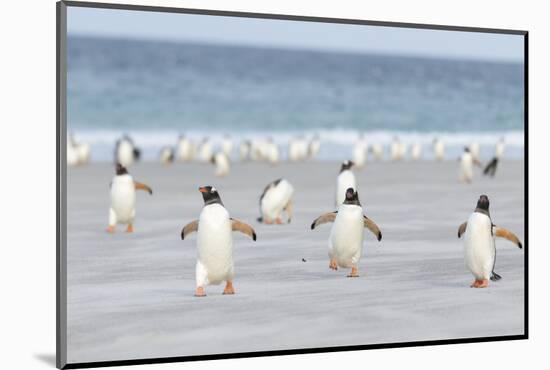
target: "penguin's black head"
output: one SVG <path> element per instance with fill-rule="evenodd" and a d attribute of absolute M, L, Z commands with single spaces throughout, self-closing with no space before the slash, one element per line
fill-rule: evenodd
<path fill-rule="evenodd" d="M 469 147 L 464 147 L 464 151 L 465 153 L 469 153 L 470 151 Z"/>
<path fill-rule="evenodd" d="M 128 174 L 128 172 L 126 168 L 122 165 L 119 163 L 117 163 L 116 168 L 116 175 L 121 175 Z"/>
<path fill-rule="evenodd" d="M 349 170 L 354 164 L 354 162 L 349 160 L 347 160 L 342 163 L 340 171 L 341 172 L 345 170 Z"/>
<path fill-rule="evenodd" d="M 475 208 L 481 209 L 487 211 L 489 210 L 489 199 L 487 195 L 481 195 L 477 203 L 477 207 Z"/>
<path fill-rule="evenodd" d="M 360 205 L 359 199 L 358 192 L 354 190 L 354 189 L 350 187 L 346 191 L 344 204 L 349 204 Z"/>
<path fill-rule="evenodd" d="M 217 189 L 211 186 L 204 186 L 199 188 L 199 190 L 202 194 L 203 199 L 205 205 L 213 204 L 218 203 L 218 204 L 222 204 L 221 199 L 217 190 Z"/>

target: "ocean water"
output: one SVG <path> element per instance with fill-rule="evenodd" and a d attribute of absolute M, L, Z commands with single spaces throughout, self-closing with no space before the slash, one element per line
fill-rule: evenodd
<path fill-rule="evenodd" d="M 68 35 L 68 128 L 77 140 L 91 143 L 93 160 L 112 160 L 113 146 L 119 136 L 128 132 L 142 151 L 145 159 L 155 159 L 161 146 L 175 144 L 179 133 L 198 140 L 206 136 L 216 143 L 227 133 L 237 142 L 243 139 L 272 137 L 284 152 L 289 139 L 301 135 L 309 137 L 319 133 L 322 144 L 319 159 L 342 159 L 351 156 L 351 146 L 362 132 L 369 142 L 379 142 L 387 146 L 395 135 L 406 143 L 422 143 L 426 159 L 431 157 L 430 144 L 436 135 L 447 143 L 449 157 L 457 156 L 463 146 L 475 140 L 481 144 L 484 158 L 492 155 L 495 142 L 502 136 L 507 140 L 507 157 L 522 157 L 524 150 L 524 97 L 523 64 L 451 60 L 277 49 L 183 43 L 96 38 Z"/>

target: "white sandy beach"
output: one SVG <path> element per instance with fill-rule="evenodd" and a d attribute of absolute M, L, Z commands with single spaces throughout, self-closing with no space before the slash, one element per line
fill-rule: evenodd
<path fill-rule="evenodd" d="M 311 162 L 273 166 L 258 163 L 234 164 L 228 178 L 215 178 L 213 166 L 198 164 L 177 164 L 167 167 L 154 163 L 140 163 L 128 169 L 134 178 L 151 186 L 155 194 L 138 193 L 135 233 L 127 235 L 121 225 L 114 236 L 106 233 L 109 199 L 109 183 L 114 173 L 112 164 L 95 164 L 68 170 L 68 362 L 83 362 L 334 346 L 524 334 L 524 252 L 505 240 L 497 241 L 497 271 L 504 278 L 487 289 L 468 288 L 473 278 L 464 266 L 462 240 L 457 239 L 457 227 L 472 213 L 480 193 L 490 196 L 492 221 L 513 231 L 524 241 L 524 161 L 503 160 L 494 179 L 482 177 L 478 169 L 472 185 L 457 183 L 457 161 L 436 162 L 370 163 L 362 170 L 356 171 L 360 197 L 366 214 L 380 226 L 384 237 L 380 243 L 367 230 L 364 254 L 359 266 L 360 278 L 346 279 L 346 271 L 328 269 L 327 242 L 331 225 L 323 225 L 312 232 L 309 225 L 319 214 L 333 210 L 335 182 L 339 163 Z M 251 224 L 259 238 L 255 243 L 241 234 L 234 234 L 235 284 L 236 296 L 222 296 L 223 286 L 208 286 L 206 298 L 194 298 L 196 235 L 185 241 L 179 240 L 182 225 L 198 217 L 203 201 L 197 189 L 200 185 L 215 185 L 231 215 Z M 286 177 L 296 188 L 294 199 L 295 214 L 291 225 L 263 225 L 255 222 L 259 214 L 258 199 L 265 185 L 278 177 Z"/>

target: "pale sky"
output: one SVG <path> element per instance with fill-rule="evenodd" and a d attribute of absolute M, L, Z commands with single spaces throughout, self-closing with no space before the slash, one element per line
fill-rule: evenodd
<path fill-rule="evenodd" d="M 85 35 L 122 38 L 242 45 L 265 47 L 311 49 L 316 50 L 353 52 L 463 59 L 523 62 L 523 36 L 469 32 L 413 29 L 405 28 L 290 21 L 167 13 L 121 10 L 68 7 L 67 14 L 67 27 L 69 35 Z"/>

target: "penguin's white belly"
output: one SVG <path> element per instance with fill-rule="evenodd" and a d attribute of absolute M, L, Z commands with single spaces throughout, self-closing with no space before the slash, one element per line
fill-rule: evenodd
<path fill-rule="evenodd" d="M 230 169 L 229 161 L 228 160 L 226 155 L 222 153 L 218 153 L 215 158 L 216 168 L 216 175 L 219 176 L 225 176 L 229 173 Z"/>
<path fill-rule="evenodd" d="M 495 150 L 495 156 L 498 158 L 502 158 L 502 157 L 504 153 L 504 144 L 500 143 L 498 143 Z"/>
<path fill-rule="evenodd" d="M 112 184 L 111 191 L 111 207 L 116 215 L 116 219 L 118 223 L 128 223 L 132 221 L 135 215 L 135 201 L 136 195 L 133 180 L 130 178 L 115 178 Z"/>
<path fill-rule="evenodd" d="M 261 209 L 263 217 L 270 220 L 274 220 L 280 217 L 282 212 L 284 208 L 288 203 L 292 196 L 294 190 L 292 186 L 289 182 L 285 180 L 281 180 L 277 186 L 267 191 L 262 200 Z"/>
<path fill-rule="evenodd" d="M 358 263 L 361 256 L 364 237 L 364 232 L 362 208 L 358 206 L 342 204 L 339 208 L 338 213 L 332 228 L 329 241 L 329 257 L 336 259 L 337 263 L 340 267 L 350 267 Z"/>
<path fill-rule="evenodd" d="M 133 147 L 130 143 L 126 141 L 121 141 L 118 147 L 117 156 L 117 160 L 122 166 L 127 167 L 131 165 L 132 165 L 134 159 L 133 154 Z"/>
<path fill-rule="evenodd" d="M 232 239 L 232 227 L 227 210 L 222 206 L 218 204 L 213 204 L 204 207 L 200 215 L 197 240 L 198 248 L 198 259 L 206 270 L 209 284 L 217 284 L 227 280 L 232 280 L 233 276 Z"/>
<path fill-rule="evenodd" d="M 493 270 L 495 258 L 495 252 L 494 239 L 491 233 L 492 226 L 489 217 L 475 211 L 470 217 L 468 221 L 466 230 L 464 234 L 465 262 L 466 266 L 477 279 L 489 279 Z"/>
<path fill-rule="evenodd" d="M 361 167 L 365 164 L 366 160 L 366 154 L 367 148 L 364 143 L 359 143 L 355 145 L 353 153 L 353 160 L 355 164 L 359 167 Z"/>
<path fill-rule="evenodd" d="M 78 152 L 77 151 L 70 143 L 67 143 L 67 150 L 66 154 L 67 158 L 67 164 L 70 166 L 74 166 L 78 164 L 79 160 Z"/>
<path fill-rule="evenodd" d="M 356 186 L 356 182 L 354 174 L 350 170 L 346 170 L 339 174 L 337 181 L 336 204 L 338 206 L 344 202 L 346 190 L 351 187 L 355 190 L 357 190 Z"/>
<path fill-rule="evenodd" d="M 435 144 L 434 149 L 436 159 L 441 160 L 445 159 L 444 158 L 444 145 L 440 142 L 439 142 Z"/>
<path fill-rule="evenodd" d="M 470 155 L 463 155 L 462 160 L 461 158 L 460 173 L 462 178 L 464 179 L 471 180 L 473 176 L 473 163 L 472 156 Z"/>

